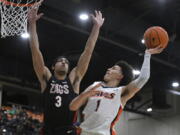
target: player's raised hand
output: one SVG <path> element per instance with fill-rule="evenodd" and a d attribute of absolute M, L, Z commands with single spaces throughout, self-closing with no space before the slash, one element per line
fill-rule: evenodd
<path fill-rule="evenodd" d="M 151 54 L 158 54 L 162 52 L 164 48 L 163 48 L 160 46 L 159 46 L 155 48 L 148 49 L 145 51 Z"/>
<path fill-rule="evenodd" d="M 28 14 L 28 19 L 29 23 L 33 23 L 37 21 L 37 20 L 43 16 L 43 13 L 38 14 L 38 10 L 40 5 L 42 4 L 43 0 L 40 0 L 40 1 L 36 3 L 36 4 L 32 6 L 33 7 L 29 9 Z"/>
<path fill-rule="evenodd" d="M 99 27 L 101 27 L 103 24 L 105 19 L 102 17 L 102 13 L 99 11 L 95 11 L 95 15 L 91 14 L 92 19 L 94 24 L 95 25 Z"/>

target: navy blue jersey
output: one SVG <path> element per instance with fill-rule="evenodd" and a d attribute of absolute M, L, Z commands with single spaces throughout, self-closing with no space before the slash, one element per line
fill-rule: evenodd
<path fill-rule="evenodd" d="M 44 104 L 44 119 L 45 129 L 51 129 L 65 128 L 69 127 L 73 125 L 74 115 L 75 117 L 75 112 L 70 111 L 69 109 L 69 105 L 71 102 L 77 95 L 74 91 L 71 83 L 69 79 L 61 80 L 56 79 L 53 75 L 47 83 L 47 86 L 43 94 Z"/>

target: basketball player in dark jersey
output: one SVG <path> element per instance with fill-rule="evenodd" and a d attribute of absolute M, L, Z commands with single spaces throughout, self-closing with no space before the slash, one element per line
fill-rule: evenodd
<path fill-rule="evenodd" d="M 39 81 L 41 85 L 41 90 L 43 94 L 44 100 L 44 129 L 46 135 L 74 135 L 72 127 L 73 127 L 73 121 L 75 112 L 69 111 L 69 105 L 73 98 L 75 98 L 78 93 L 79 95 L 79 89 L 80 83 L 87 70 L 90 60 L 93 51 L 98 37 L 100 28 L 103 24 L 104 20 L 100 11 L 95 11 L 95 15 L 96 16 L 92 15 L 93 26 L 92 30 L 88 39 L 84 50 L 80 57 L 76 67 L 70 72 L 68 76 L 67 76 L 69 68 L 69 63 L 68 59 L 62 56 L 57 58 L 53 64 L 52 68 L 53 74 L 50 71 L 45 65 L 41 51 L 40 53 L 38 38 L 36 30 L 36 21 L 44 14 L 37 14 L 40 3 L 30 10 L 28 14 L 29 25 L 30 41 L 30 47 L 32 55 L 33 65 L 36 74 Z"/>

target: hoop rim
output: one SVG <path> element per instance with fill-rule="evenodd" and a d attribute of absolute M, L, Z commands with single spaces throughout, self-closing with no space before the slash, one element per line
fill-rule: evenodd
<path fill-rule="evenodd" d="M 19 4 L 5 0 L 0 0 L 0 2 L 4 3 L 6 5 L 11 5 L 15 7 L 30 7 L 37 3 L 36 1 L 33 3 L 27 4 L 29 3 L 24 4 L 20 4 L 19 2 Z"/>

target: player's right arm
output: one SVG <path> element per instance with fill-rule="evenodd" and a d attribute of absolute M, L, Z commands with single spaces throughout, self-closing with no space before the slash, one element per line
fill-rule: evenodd
<path fill-rule="evenodd" d="M 134 96 L 137 92 L 141 90 L 141 88 L 145 85 L 148 80 L 150 76 L 150 59 L 152 54 L 157 54 L 162 52 L 163 50 L 163 48 L 159 47 L 158 47 L 151 49 L 147 49 L 145 52 L 144 60 L 141 70 L 141 72 L 137 79 L 134 80 L 124 87 L 123 87 L 122 91 L 121 100 L 123 106 L 125 106 L 126 102 Z"/>
<path fill-rule="evenodd" d="M 41 84 L 41 90 L 43 91 L 45 89 L 46 85 L 46 81 L 50 79 L 51 74 L 48 68 L 45 66 L 42 54 L 39 48 L 39 43 L 37 34 L 36 29 L 36 21 L 43 15 L 42 13 L 38 15 L 37 14 L 39 5 L 36 6 L 31 9 L 30 10 L 28 14 L 29 28 L 30 38 L 29 43 L 30 41 L 30 47 L 32 55 L 33 66 L 38 79 Z M 41 0 L 40 2 L 42 2 Z M 39 2 L 38 4 L 40 4 Z"/>
<path fill-rule="evenodd" d="M 89 86 L 86 90 L 79 95 L 79 96 L 72 100 L 72 102 L 71 102 L 69 107 L 71 111 L 76 111 L 87 102 L 88 98 L 96 95 L 101 92 L 96 89 L 101 86 L 101 83 L 97 83 L 99 84 Z"/>

